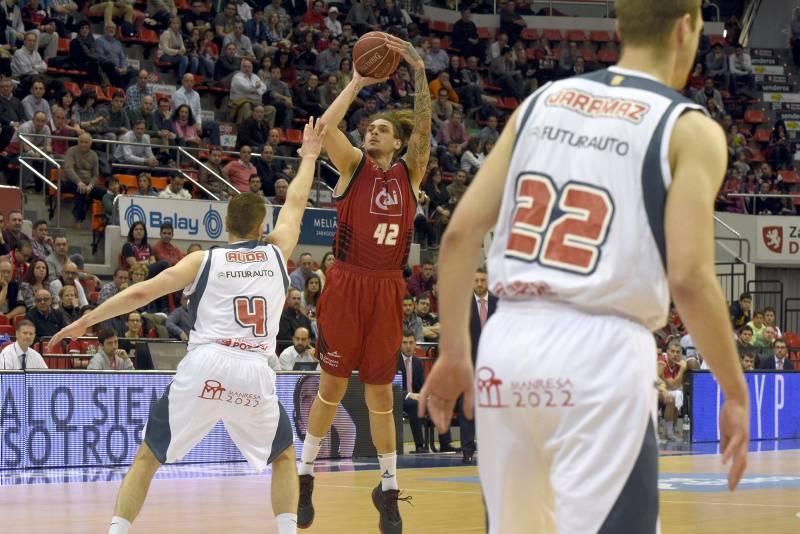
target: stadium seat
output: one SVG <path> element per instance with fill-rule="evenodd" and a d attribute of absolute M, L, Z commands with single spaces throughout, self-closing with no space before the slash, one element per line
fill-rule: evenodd
<path fill-rule="evenodd" d="M 595 53 L 592 49 L 588 48 L 585 48 L 580 51 L 585 62 L 591 62 L 595 61 L 596 57 Z"/>
<path fill-rule="evenodd" d="M 617 52 L 610 50 L 605 49 L 598 52 L 597 58 L 600 62 L 608 64 L 612 64 L 617 62 L 618 56 Z"/>
<path fill-rule="evenodd" d="M 120 184 L 128 188 L 130 194 L 130 190 L 136 190 L 138 186 L 137 181 L 137 177 L 134 175 L 118 174 L 113 175 L 116 177 Z"/>
<path fill-rule="evenodd" d="M 6 335 L 10 336 L 14 336 L 15 334 L 15 329 L 13 326 L 9 325 L 0 325 L 0 335 L 6 334 Z"/>
<path fill-rule="evenodd" d="M 547 29 L 543 31 L 543 37 L 552 43 L 561 41 L 563 38 L 561 30 L 555 29 Z"/>
<path fill-rule="evenodd" d="M 302 144 L 302 133 L 300 130 L 292 129 L 288 129 L 286 133 L 288 143 L 298 145 Z"/>
<path fill-rule="evenodd" d="M 488 28 L 484 27 L 478 27 L 478 33 L 479 39 L 486 40 L 490 39 L 491 35 L 491 31 Z"/>
<path fill-rule="evenodd" d="M 79 97 L 81 94 L 81 89 L 80 87 L 77 83 L 68 81 L 63 83 L 64 88 L 68 91 L 72 93 L 75 97 Z"/>
<path fill-rule="evenodd" d="M 57 55 L 69 55 L 69 46 L 70 40 L 67 38 L 59 38 L 57 50 Z"/>
<path fill-rule="evenodd" d="M 539 35 L 537 30 L 533 28 L 524 28 L 521 33 L 522 40 L 527 41 L 533 41 L 538 39 Z"/>
<path fill-rule="evenodd" d="M 4 326 L 12 324 L 8 317 L 2 314 L 0 314 L 0 326 Z"/>
<path fill-rule="evenodd" d="M 68 343 L 67 348 L 67 352 L 71 352 L 70 353 L 74 351 L 78 353 L 83 353 L 82 346 L 82 342 L 78 339 L 73 339 Z"/>
<path fill-rule="evenodd" d="M 569 30 L 567 33 L 567 40 L 570 41 L 582 42 L 588 40 L 587 34 L 582 30 Z"/>
<path fill-rule="evenodd" d="M 452 25 L 440 20 L 434 21 L 429 21 L 429 28 L 431 32 L 446 34 L 452 33 Z"/>
<path fill-rule="evenodd" d="M 167 177 L 160 177 L 152 176 L 151 179 L 152 186 L 156 191 L 160 191 L 166 188 L 168 184 L 169 180 Z"/>
<path fill-rule="evenodd" d="M 793 170 L 783 170 L 778 172 L 778 174 L 784 183 L 793 184 L 800 183 L 800 176 Z"/>
<path fill-rule="evenodd" d="M 763 124 L 768 122 L 768 119 L 765 113 L 759 110 L 750 109 L 745 112 L 744 118 L 746 123 L 751 124 Z"/>
<path fill-rule="evenodd" d="M 753 138 L 756 142 L 766 143 L 770 141 L 771 134 L 771 130 L 768 128 L 757 128 L 757 129 Z"/>
<path fill-rule="evenodd" d="M 25 316 L 23 315 L 19 315 L 14 318 L 14 319 L 13 323 L 15 330 L 18 325 L 18 324 L 24 320 L 25 320 Z"/>
<path fill-rule="evenodd" d="M 727 42 L 724 36 L 722 35 L 716 34 L 718 35 L 713 35 L 709 36 L 709 41 L 712 47 L 718 44 L 724 47 L 727 46 Z"/>
<path fill-rule="evenodd" d="M 609 33 L 605 31 L 592 31 L 590 34 L 590 41 L 597 43 L 604 43 L 610 41 Z"/>

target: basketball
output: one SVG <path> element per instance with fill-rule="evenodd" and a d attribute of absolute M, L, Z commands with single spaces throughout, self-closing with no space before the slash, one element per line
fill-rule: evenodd
<path fill-rule="evenodd" d="M 400 62 L 401 58 L 400 54 L 388 48 L 385 43 L 384 33 L 380 32 L 369 32 L 361 37 L 354 46 L 353 51 L 353 64 L 361 76 L 377 78 L 384 78 L 394 73 Z"/>

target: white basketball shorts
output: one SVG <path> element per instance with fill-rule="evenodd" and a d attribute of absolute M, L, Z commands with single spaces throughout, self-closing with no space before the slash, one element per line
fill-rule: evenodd
<path fill-rule="evenodd" d="M 652 534 L 658 532 L 657 449 L 654 420 L 657 405 L 655 345 L 652 334 L 643 326 L 619 317 L 590 315 L 558 303 L 501 301 L 497 312 L 490 318 L 481 336 L 476 372 L 476 419 L 479 445 L 479 471 L 488 514 L 489 534 L 554 533 L 565 534 L 614 533 Z"/>
<path fill-rule="evenodd" d="M 144 433 L 144 440 L 160 462 L 167 463 L 182 459 L 221 419 L 232 440 L 252 467 L 261 471 L 293 443 L 291 424 L 275 393 L 275 374 L 264 356 L 221 346 L 216 344 L 207 344 L 192 349 L 178 366 L 175 377 L 162 397 L 151 406 L 149 418 Z"/>

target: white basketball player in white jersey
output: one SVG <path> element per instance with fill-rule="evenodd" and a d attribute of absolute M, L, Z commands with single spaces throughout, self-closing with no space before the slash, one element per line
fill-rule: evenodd
<path fill-rule="evenodd" d="M 653 419 L 656 406 L 654 340 L 651 331 L 665 325 L 671 296 L 723 389 L 726 401 L 719 420 L 725 461 L 732 460 L 728 484 L 733 490 L 745 470 L 749 431 L 749 400 L 733 343 L 727 309 L 713 269 L 713 205 L 728 161 L 723 131 L 693 103 L 671 88 L 682 88 L 693 65 L 702 23 L 699 0 L 616 0 L 618 30 L 624 45 L 620 66 L 543 86 L 517 109 L 453 215 L 443 240 L 440 261 L 440 355 L 420 395 L 420 411 L 428 410 L 441 431 L 448 427 L 455 401 L 463 391 L 468 411 L 476 400 L 480 474 L 491 534 L 540 533 L 653 533 L 658 531 L 657 448 Z M 484 234 L 494 225 L 496 233 L 487 258 L 491 290 L 500 298 L 498 310 L 484 327 L 473 384 L 468 331 L 470 283 Z"/>
<path fill-rule="evenodd" d="M 151 406 L 142 444 L 120 490 L 109 534 L 125 534 L 140 511 L 152 478 L 161 464 L 181 459 L 210 431 L 217 421 L 222 420 L 231 438 L 253 468 L 260 470 L 272 463 L 271 496 L 279 534 L 296 533 L 299 491 L 292 432 L 290 422 L 275 393 L 275 373 L 269 366 L 267 356 L 275 352 L 275 342 L 289 281 L 285 262 L 298 242 L 301 218 L 304 211 L 324 133 L 324 123 L 312 121 L 305 127 L 303 144 L 298 152 L 302 160 L 274 228 L 265 242 L 261 241 L 266 211 L 263 198 L 250 193 L 239 194 L 229 202 L 226 217 L 230 245 L 191 254 L 153 279 L 131 286 L 58 333 L 50 344 L 81 336 L 90 326 L 139 308 L 158 298 L 182 289 L 189 295 L 189 309 L 194 322 L 189 338 L 189 352 L 179 365 L 174 378 L 162 398 Z"/>

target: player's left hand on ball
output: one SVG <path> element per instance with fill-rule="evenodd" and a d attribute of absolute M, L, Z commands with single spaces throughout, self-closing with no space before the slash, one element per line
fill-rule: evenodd
<path fill-rule="evenodd" d="M 473 419 L 473 390 L 474 374 L 471 361 L 468 356 L 447 357 L 440 351 L 440 355 L 427 378 L 419 395 L 419 403 L 418 412 L 420 417 L 424 416 L 427 412 L 440 433 L 444 433 L 449 429 L 455 405 L 459 397 L 463 394 L 464 398 L 462 405 L 465 416 L 469 419 Z"/>

